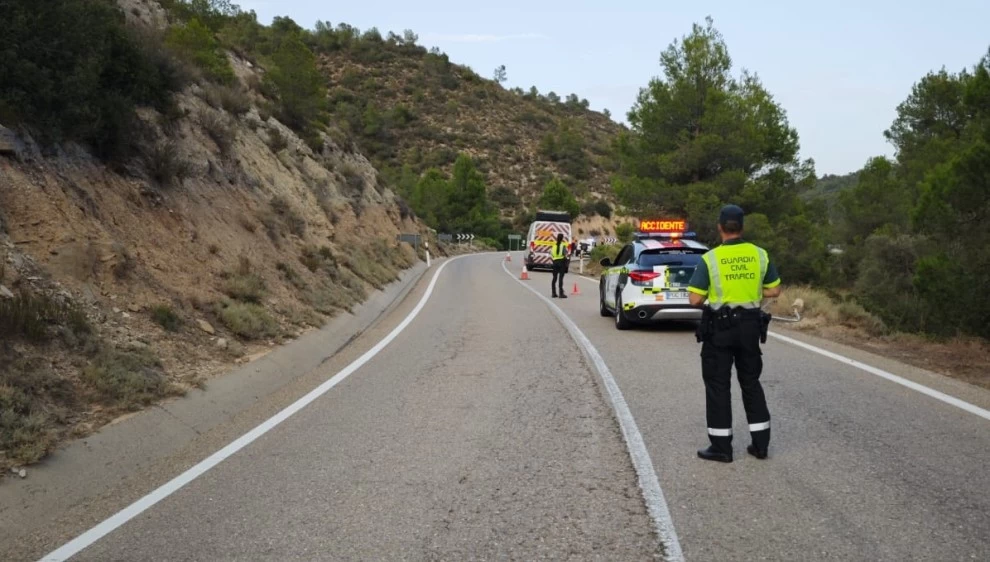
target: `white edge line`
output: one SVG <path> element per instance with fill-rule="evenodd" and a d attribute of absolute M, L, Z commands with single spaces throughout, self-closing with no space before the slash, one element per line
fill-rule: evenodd
<path fill-rule="evenodd" d="M 784 342 L 797 346 L 856 368 L 906 387 L 990 421 L 990 411 L 931 388 L 872 366 L 798 340 L 771 331 L 769 335 Z"/>
<path fill-rule="evenodd" d="M 769 335 L 780 340 L 854 367 L 901 385 L 988 420 L 990 420 L 990 411 L 921 384 L 909 380 L 880 369 L 795 339 L 772 332 Z M 579 278 L 598 284 L 601 281 L 578 274 Z"/>
<path fill-rule="evenodd" d="M 663 545 L 666 559 L 671 562 L 682 562 L 684 558 L 669 509 L 663 493 L 654 467 L 642 436 L 618 385 L 600 354 L 590 341 L 574 322 L 555 304 L 535 289 L 516 279 L 519 284 L 532 292 L 546 304 L 568 331 L 587 357 L 594 365 L 606 389 L 626 443 L 627 448 L 638 477 L 638 482 L 658 536 Z M 504 260 L 501 267 L 512 279 L 516 278 L 507 268 Z"/>
<path fill-rule="evenodd" d="M 400 334 L 415 318 L 424 307 L 431 296 L 440 274 L 448 264 L 464 256 L 457 256 L 446 261 L 439 266 L 421 300 L 403 321 L 373 347 L 325 382 L 267 420 L 202 461 L 54 551 L 41 558 L 40 562 L 60 562 L 73 556 L 93 544 L 205 473 L 262 436 L 330 390 L 357 370 L 374 357 Z"/>

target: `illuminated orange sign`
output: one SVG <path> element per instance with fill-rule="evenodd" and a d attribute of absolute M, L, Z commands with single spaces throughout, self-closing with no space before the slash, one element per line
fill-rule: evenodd
<path fill-rule="evenodd" d="M 640 222 L 640 232 L 684 232 L 687 226 L 685 220 L 644 220 Z"/>

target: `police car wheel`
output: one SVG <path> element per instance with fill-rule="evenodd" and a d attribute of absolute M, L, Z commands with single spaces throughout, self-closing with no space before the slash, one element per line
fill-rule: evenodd
<path fill-rule="evenodd" d="M 603 317 L 608 317 L 612 315 L 612 313 L 607 307 L 604 300 L 604 291 L 600 289 L 600 315 Z"/>
<path fill-rule="evenodd" d="M 621 299 L 621 290 L 616 295 L 616 307 L 615 318 L 616 320 L 615 325 L 618 330 L 626 330 L 631 327 L 631 323 L 625 316 Z"/>

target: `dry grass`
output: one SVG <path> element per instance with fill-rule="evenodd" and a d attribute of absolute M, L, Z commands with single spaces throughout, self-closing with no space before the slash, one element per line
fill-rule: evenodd
<path fill-rule="evenodd" d="M 310 272 L 315 272 L 329 263 L 333 263 L 329 255 L 325 256 L 316 248 L 312 246 L 307 246 L 302 249 L 299 260 Z"/>
<path fill-rule="evenodd" d="M 204 130 L 217 146 L 221 154 L 225 156 L 229 154 L 236 138 L 236 132 L 233 126 L 227 118 L 222 114 L 215 112 L 204 112 L 199 116 L 199 121 Z"/>
<path fill-rule="evenodd" d="M 260 303 L 262 299 L 267 293 L 265 281 L 262 277 L 253 272 L 253 267 L 250 260 L 244 256 L 240 256 L 236 270 L 225 273 L 226 279 L 222 289 L 225 294 L 234 299 L 249 303 Z"/>
<path fill-rule="evenodd" d="M 41 358 L 32 361 L 20 360 L 0 362 L 0 452 L 0 471 L 12 465 L 29 464 L 41 459 L 54 448 L 58 438 L 57 426 L 65 417 L 67 408 L 75 399 L 71 383 L 53 373 L 49 367 L 50 363 Z"/>
<path fill-rule="evenodd" d="M 319 286 L 308 291 L 303 296 L 303 301 L 319 313 L 330 316 L 334 316 L 338 311 L 343 310 L 350 311 L 355 303 L 358 302 L 352 289 L 343 284 L 338 284 L 327 281 L 320 284 Z"/>
<path fill-rule="evenodd" d="M 161 362 L 147 349 L 106 349 L 83 370 L 82 379 L 99 393 L 103 400 L 125 410 L 136 410 L 163 397 L 180 393 L 178 389 L 169 382 L 162 368 Z"/>
<path fill-rule="evenodd" d="M 267 144 L 272 152 L 277 153 L 288 147 L 288 141 L 281 131 L 275 128 L 268 129 L 268 140 Z"/>
<path fill-rule="evenodd" d="M 360 278 L 377 289 L 381 289 L 397 278 L 397 272 L 383 260 L 376 257 L 376 253 L 368 252 L 361 248 L 354 248 L 343 257 L 343 264 Z"/>
<path fill-rule="evenodd" d="M 890 332 L 881 319 L 870 313 L 857 303 L 852 301 L 838 302 L 826 293 L 820 290 L 804 286 L 784 287 L 781 295 L 771 305 L 771 312 L 776 316 L 788 317 L 793 315 L 793 304 L 798 301 L 803 302 L 802 321 L 798 326 L 817 327 L 840 326 L 861 330 L 872 336 L 886 335 Z"/>
<path fill-rule="evenodd" d="M 223 324 L 235 334 L 243 338 L 250 340 L 272 337 L 278 334 L 278 325 L 265 309 L 258 304 L 228 301 L 219 304 L 217 314 Z"/>
<path fill-rule="evenodd" d="M 306 289 L 306 284 L 302 277 L 289 265 L 283 262 L 278 262 L 275 267 L 291 285 L 300 290 Z"/>
<path fill-rule="evenodd" d="M 306 224 L 305 220 L 289 203 L 286 199 L 280 196 L 274 196 L 270 201 L 270 205 L 273 212 L 281 221 L 286 231 L 300 238 L 304 236 L 306 228 Z"/>
<path fill-rule="evenodd" d="M 240 116 L 247 113 L 251 107 L 251 101 L 246 91 L 238 87 L 232 87 L 217 85 L 212 85 L 207 88 L 205 98 L 208 104 L 216 109 L 221 109 L 230 113 L 236 116 Z"/>
<path fill-rule="evenodd" d="M 50 337 L 54 328 L 58 326 L 65 326 L 71 331 L 77 334 L 89 333 L 90 327 L 84 313 L 73 304 L 67 301 L 58 300 L 45 294 L 18 294 L 12 299 L 0 299 L 0 335 L 4 338 L 22 338 L 37 342 L 46 340 Z"/>
<path fill-rule="evenodd" d="M 194 169 L 193 164 L 184 158 L 180 153 L 177 143 L 169 140 L 156 143 L 147 149 L 143 157 L 144 166 L 148 174 L 160 187 L 173 187 L 180 186 L 185 179 L 193 175 Z"/>
<path fill-rule="evenodd" d="M 266 286 L 263 278 L 256 274 L 252 273 L 245 274 L 235 274 L 226 280 L 223 287 L 223 292 L 232 298 L 243 302 L 252 303 L 260 303 L 266 292 Z"/>
<path fill-rule="evenodd" d="M 772 304 L 771 311 L 775 316 L 789 317 L 793 315 L 792 303 L 799 298 L 805 303 L 801 322 L 786 326 L 907 363 L 914 366 L 943 374 L 986 388 L 990 388 L 990 372 L 985 368 L 990 362 L 990 342 L 976 338 L 962 337 L 940 340 L 920 335 L 890 331 L 881 320 L 867 311 L 859 304 L 851 301 L 839 302 L 820 290 L 808 287 L 797 286 L 785 288 L 781 296 Z"/>
<path fill-rule="evenodd" d="M 182 327 L 183 322 L 180 316 L 176 313 L 172 307 L 166 304 L 160 304 L 151 308 L 151 317 L 153 321 L 169 332 L 176 332 Z"/>

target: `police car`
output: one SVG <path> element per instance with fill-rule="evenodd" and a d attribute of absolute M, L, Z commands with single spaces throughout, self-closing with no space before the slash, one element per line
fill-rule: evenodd
<path fill-rule="evenodd" d="M 633 241 L 625 245 L 614 259 L 604 258 L 600 263 L 605 268 L 600 278 L 600 314 L 605 317 L 614 316 L 617 329 L 624 330 L 635 324 L 667 320 L 700 320 L 702 310 L 690 305 L 687 287 L 696 267 L 704 262 L 700 259 L 710 248 L 692 239 L 695 233 L 688 232 L 686 222 L 682 220 L 652 220 L 640 222 L 640 230 Z"/>

